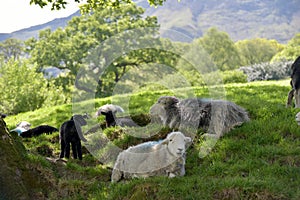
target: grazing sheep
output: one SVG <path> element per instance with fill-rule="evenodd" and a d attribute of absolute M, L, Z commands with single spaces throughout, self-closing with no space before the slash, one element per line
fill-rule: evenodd
<path fill-rule="evenodd" d="M 111 104 L 107 104 L 105 105 L 100 107 L 96 113 L 96 116 L 103 115 L 105 116 L 106 126 L 107 127 L 116 126 L 120 126 L 124 127 L 126 126 L 130 127 L 139 126 L 129 117 L 117 117 L 115 116 L 117 112 L 124 112 L 123 108 L 122 108 L 119 106 Z"/>
<path fill-rule="evenodd" d="M 249 119 L 247 112 L 241 107 L 231 102 L 223 100 L 210 100 L 194 98 L 185 99 L 180 102 L 176 97 L 168 96 L 163 96 L 158 99 L 157 103 L 153 105 L 150 109 L 150 114 L 155 118 L 159 117 L 164 126 L 174 129 L 189 127 L 196 128 L 202 128 L 208 131 L 208 134 L 205 134 L 205 136 L 221 137 L 225 133 L 229 131 L 236 126 L 240 125 L 245 122 L 250 120 Z"/>
<path fill-rule="evenodd" d="M 82 139 L 85 143 L 87 141 L 83 136 L 82 132 L 81 127 L 87 125 L 86 118 L 88 117 L 85 115 L 73 115 L 70 120 L 67 121 L 62 124 L 60 128 L 60 139 L 61 149 L 60 158 L 65 158 L 63 157 L 69 158 L 70 156 L 70 144 L 72 144 L 72 148 L 73 156 L 74 159 L 77 159 L 77 156 L 81 161 L 82 159 L 82 150 L 81 141 Z"/>
<path fill-rule="evenodd" d="M 138 177 L 142 177 L 144 178 L 154 176 L 169 176 L 167 177 L 184 176 L 185 174 L 185 153 L 187 144 L 191 142 L 191 138 L 185 136 L 180 132 L 171 132 L 164 140 L 156 142 L 147 142 L 131 147 L 126 150 L 122 151 L 118 156 L 114 166 L 111 178 L 111 182 L 118 182 L 121 178 L 128 179 Z"/>
<path fill-rule="evenodd" d="M 300 107 L 300 55 L 294 62 L 291 67 L 292 71 L 290 84 L 292 87 L 288 94 L 288 98 L 286 106 L 288 107 L 292 105 L 292 100 L 295 95 L 295 106 L 296 108 Z"/>
<path fill-rule="evenodd" d="M 21 133 L 20 132 L 20 136 L 23 136 L 21 137 L 27 138 L 40 135 L 44 133 L 48 134 L 52 134 L 54 132 L 58 132 L 58 129 L 54 127 L 47 125 L 41 125 L 39 126 L 38 126 L 34 128 L 28 130 Z"/>

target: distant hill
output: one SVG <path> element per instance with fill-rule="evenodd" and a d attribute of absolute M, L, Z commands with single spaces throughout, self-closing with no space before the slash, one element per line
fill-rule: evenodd
<path fill-rule="evenodd" d="M 139 5 L 146 9 L 146 15 L 154 15 L 158 17 L 158 20 L 161 25 L 161 33 L 165 37 L 177 40 L 191 40 L 202 36 L 209 27 L 217 27 L 219 30 L 227 32 L 233 40 L 237 40 L 253 38 L 260 38 L 275 39 L 281 43 L 285 43 L 292 38 L 295 34 L 300 32 L 300 4 L 299 0 L 214 0 L 181 0 L 178 4 L 177 0 L 167 0 L 164 5 L 156 8 L 150 7 L 146 1 L 137 1 Z M 79 11 L 68 17 L 57 19 L 47 23 L 14 32 L 10 34 L 0 34 L 0 41 L 10 37 L 14 37 L 24 40 L 37 35 L 40 30 L 47 28 L 54 30 L 59 27 L 64 27 L 72 17 L 80 15 Z"/>
<path fill-rule="evenodd" d="M 80 12 L 78 9 L 78 11 L 67 17 L 62 18 L 58 18 L 46 23 L 38 25 L 23 29 L 10 33 L 0 33 L 0 41 L 2 41 L 8 38 L 15 38 L 23 40 L 26 40 L 32 37 L 34 37 L 38 36 L 39 31 L 44 30 L 42 29 L 50 28 L 51 30 L 55 30 L 60 27 L 64 27 L 66 26 L 68 21 L 72 19 L 72 17 L 76 16 L 80 16 Z"/>

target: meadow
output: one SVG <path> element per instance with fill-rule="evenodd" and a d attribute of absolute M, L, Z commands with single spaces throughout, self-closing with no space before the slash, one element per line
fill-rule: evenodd
<path fill-rule="evenodd" d="M 265 81 L 225 85 L 225 98 L 245 108 L 249 113 L 251 120 L 241 126 L 234 129 L 218 140 L 216 144 L 208 155 L 203 157 L 199 153 L 203 141 L 200 130 L 187 152 L 186 175 L 182 177 L 169 178 L 163 177 L 156 177 L 144 179 L 135 179 L 112 184 L 110 181 L 111 167 L 97 159 L 86 150 L 82 161 L 70 159 L 66 162 L 53 162 L 59 155 L 60 151 L 58 133 L 50 135 L 42 135 L 34 138 L 20 139 L 28 152 L 27 159 L 33 163 L 42 175 L 46 175 L 45 185 L 40 186 L 40 192 L 45 194 L 50 199 L 133 199 L 273 199 L 300 199 L 300 129 L 295 120 L 295 116 L 299 109 L 291 108 L 286 108 L 287 93 L 290 89 L 289 80 Z M 59 127 L 63 121 L 68 120 L 74 111 L 72 104 L 44 108 L 8 117 L 5 120 L 9 129 L 13 129 L 16 123 L 23 120 L 29 121 L 33 127 L 42 124 L 48 124 L 52 126 Z M 159 96 L 172 94 L 169 90 L 149 91 L 131 94 L 129 106 L 131 115 L 147 114 L 150 106 L 154 103 Z M 126 129 L 117 127 L 106 129 L 103 133 L 112 140 L 117 140 L 116 144 L 123 147 L 139 142 L 138 138 L 126 137 Z M 209 90 L 204 87 L 194 87 L 195 94 L 200 97 L 209 98 Z M 95 105 L 95 109 L 101 105 L 112 102 L 110 97 L 83 103 Z M 114 99 L 121 99 L 125 96 L 115 96 Z M 100 122 L 103 123 L 103 118 L 99 118 Z"/>

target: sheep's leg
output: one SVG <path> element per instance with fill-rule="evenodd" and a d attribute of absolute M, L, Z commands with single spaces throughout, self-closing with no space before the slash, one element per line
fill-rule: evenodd
<path fill-rule="evenodd" d="M 64 158 L 65 154 L 65 148 L 66 146 L 64 140 L 61 140 L 60 144 L 61 142 L 61 149 L 60 158 Z"/>
<path fill-rule="evenodd" d="M 78 141 L 76 147 L 77 148 L 77 152 L 79 160 L 82 160 L 82 148 L 81 143 L 82 142 Z"/>
<path fill-rule="evenodd" d="M 77 159 L 77 142 L 73 142 L 71 143 L 72 147 L 73 158 L 76 159 Z"/>
<path fill-rule="evenodd" d="M 65 147 L 65 157 L 68 158 L 70 157 L 70 142 L 66 142 Z"/>
<path fill-rule="evenodd" d="M 297 89 L 294 94 L 295 96 L 295 108 L 299 108 L 300 106 L 300 89 Z"/>
<path fill-rule="evenodd" d="M 286 105 L 286 107 L 290 107 L 292 104 L 292 100 L 294 96 L 294 91 L 295 93 L 294 89 L 293 89 L 289 91 L 288 95 L 288 99 Z"/>

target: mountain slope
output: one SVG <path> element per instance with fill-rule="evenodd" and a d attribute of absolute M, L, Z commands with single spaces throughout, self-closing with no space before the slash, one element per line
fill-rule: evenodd
<path fill-rule="evenodd" d="M 182 0 L 179 2 L 176 0 L 167 0 L 163 6 L 156 7 L 150 7 L 146 0 L 142 1 L 136 1 L 138 5 L 143 6 L 146 10 L 145 15 L 157 16 L 158 20 L 161 25 L 161 32 L 163 36 L 176 40 L 190 41 L 203 35 L 208 28 L 216 26 L 219 30 L 227 32 L 234 41 L 252 38 L 261 38 L 274 39 L 282 43 L 285 43 L 292 38 L 295 34 L 300 32 L 300 4 L 298 0 L 221 0 Z M 64 27 L 72 17 L 80 15 L 79 11 L 68 17 L 56 19 L 48 23 L 14 32 L 10 34 L 0 34 L 0 41 L 12 37 L 18 38 L 24 40 L 37 35 L 39 31 L 45 28 L 50 28 L 54 30 L 58 27 Z"/>
<path fill-rule="evenodd" d="M 67 17 L 62 18 L 58 18 L 46 23 L 38 25 L 23 29 L 10 33 L 0 33 L 0 41 L 2 41 L 9 38 L 16 38 L 22 40 L 26 40 L 32 37 L 34 37 L 38 36 L 39 31 L 44 30 L 42 29 L 50 28 L 51 30 L 55 30 L 60 27 L 62 27 L 62 28 L 66 26 L 68 21 L 72 19 L 72 17 L 81 15 L 79 9 L 78 11 Z"/>

